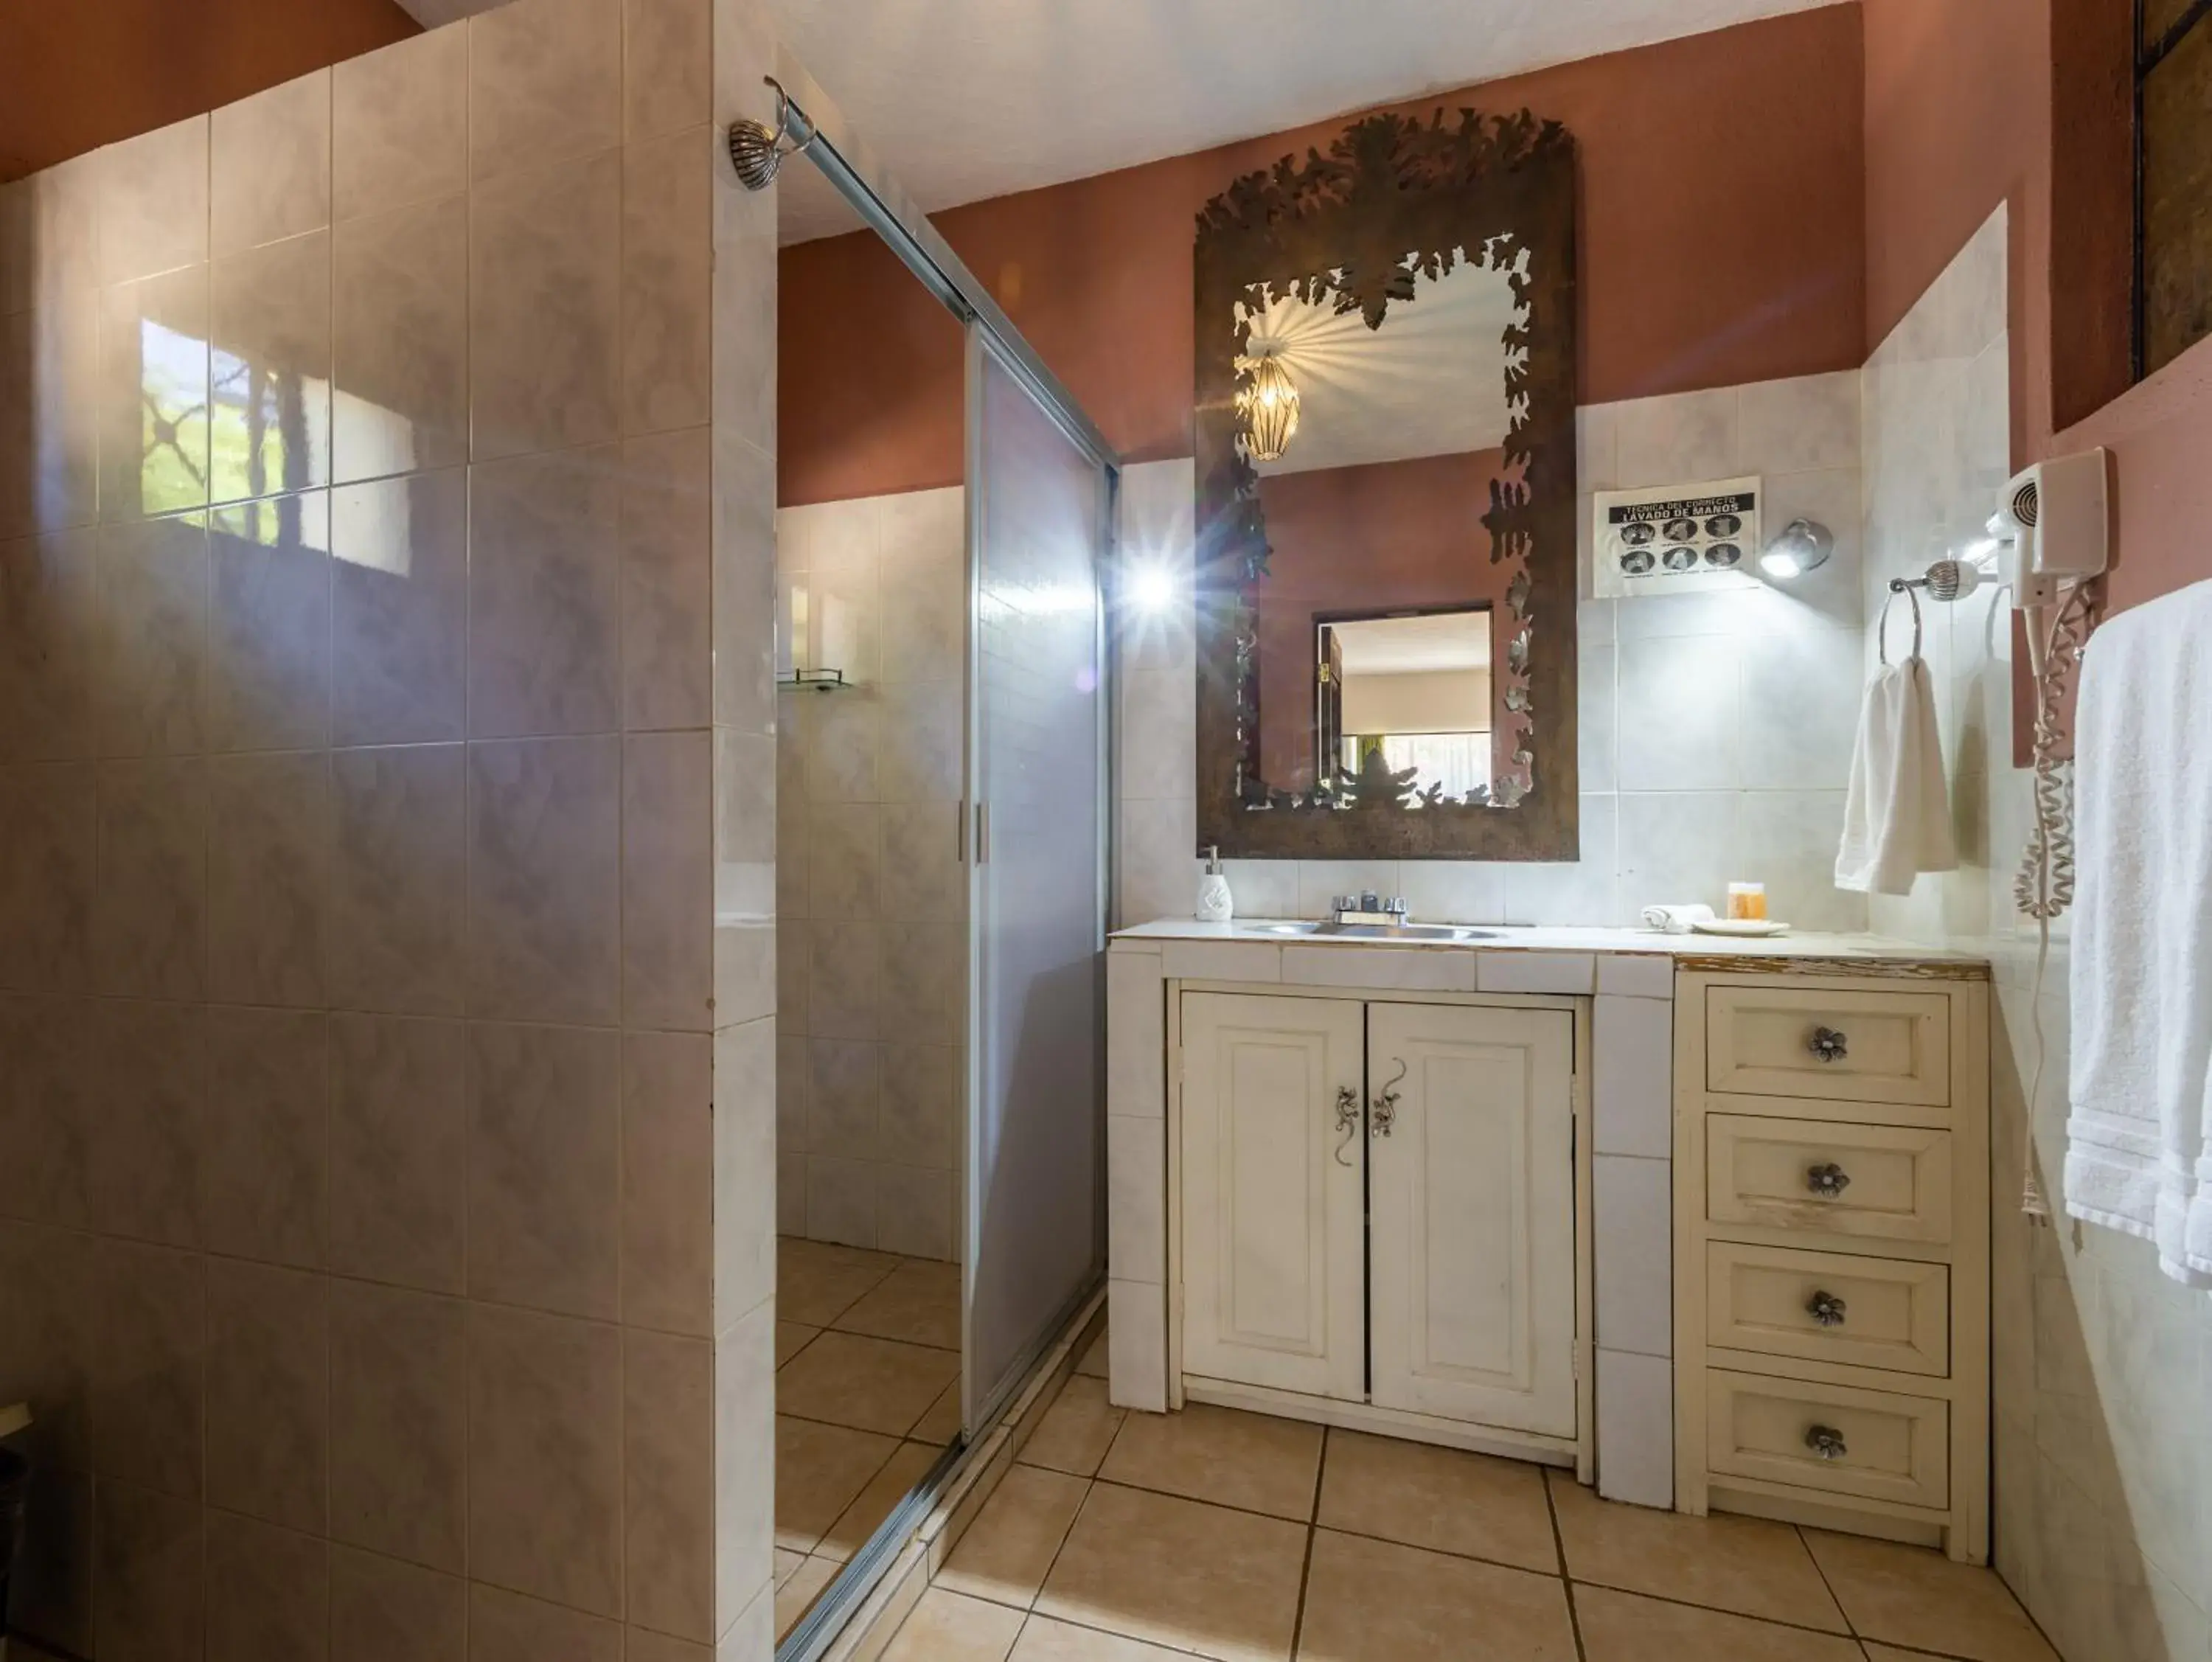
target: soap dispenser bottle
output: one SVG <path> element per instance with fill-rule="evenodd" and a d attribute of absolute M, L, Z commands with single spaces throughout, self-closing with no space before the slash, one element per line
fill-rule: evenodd
<path fill-rule="evenodd" d="M 1199 887 L 1195 915 L 1198 921 L 1218 923 L 1230 922 L 1233 916 L 1233 905 L 1231 890 L 1222 868 L 1217 845 L 1209 847 L 1206 870 L 1201 877 Z"/>

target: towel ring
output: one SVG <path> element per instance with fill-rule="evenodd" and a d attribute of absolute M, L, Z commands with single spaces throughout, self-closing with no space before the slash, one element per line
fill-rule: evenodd
<path fill-rule="evenodd" d="M 1889 664 L 1887 651 L 1887 624 L 1891 608 L 1898 596 L 1902 593 L 1908 600 L 1912 614 L 1913 631 L 1911 656 L 1917 659 L 1921 654 L 1923 638 L 1923 617 L 1917 593 L 1912 586 L 1902 581 L 1893 580 L 1878 619 L 1877 628 L 1878 661 L 1886 668 Z"/>

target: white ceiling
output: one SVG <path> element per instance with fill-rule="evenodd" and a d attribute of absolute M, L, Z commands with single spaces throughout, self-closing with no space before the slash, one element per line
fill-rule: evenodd
<path fill-rule="evenodd" d="M 1366 107 L 1825 3 L 1828 0 L 771 0 L 790 46 L 873 152 L 898 175 L 910 197 L 929 211 L 1084 177 L 1286 129 Z M 782 210 L 787 241 L 817 234 L 794 202 Z"/>
<path fill-rule="evenodd" d="M 1355 109 L 1828 3 L 1832 0 L 769 0 L 791 47 L 878 158 L 888 163 L 926 210 L 1073 180 L 1288 128 Z M 787 241 L 825 233 L 807 228 L 811 180 L 791 190 L 783 216 Z M 488 8 L 483 0 L 400 0 L 427 23 Z"/>
<path fill-rule="evenodd" d="M 1380 330 L 1370 330 L 1359 313 L 1335 314 L 1331 301 L 1312 304 L 1285 297 L 1273 301 L 1253 327 L 1251 345 L 1268 348 L 1280 361 L 1300 394 L 1298 429 L 1280 460 L 1255 464 L 1264 476 L 1487 450 L 1502 444 L 1509 428 L 1502 332 L 1518 311 L 1506 272 L 1462 262 L 1439 279 L 1417 275 L 1413 301 L 1390 302 Z"/>

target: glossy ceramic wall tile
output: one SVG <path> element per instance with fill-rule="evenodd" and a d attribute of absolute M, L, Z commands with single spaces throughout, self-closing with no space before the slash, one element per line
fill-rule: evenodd
<path fill-rule="evenodd" d="M 830 695 L 785 691 L 778 772 L 786 782 L 777 803 L 780 944 L 803 995 L 782 1001 L 776 1026 L 791 1059 L 782 1068 L 778 1210 L 787 1227 L 815 1239 L 927 1257 L 957 1257 L 967 869 L 959 858 L 965 565 L 963 490 L 950 489 L 784 509 L 778 516 L 780 606 L 799 664 L 842 669 L 857 685 Z"/>
<path fill-rule="evenodd" d="M 770 1581 L 763 1482 L 715 1445 L 767 1446 L 773 1284 L 775 939 L 773 433 L 757 397 L 773 380 L 774 201 L 720 204 L 709 125 L 718 40 L 751 97 L 774 53 L 748 0 L 524 0 L 0 188 L 0 1400 L 33 1402 L 41 1469 L 11 1613 L 27 1634 L 97 1662 L 155 1656 L 478 1657 L 744 1655 L 743 1617 Z M 717 225 L 723 277 L 767 304 L 717 317 Z M 715 364 L 745 365 L 745 399 L 716 399 Z"/>
<path fill-rule="evenodd" d="M 332 478 L 350 480 L 456 465 L 468 459 L 467 198 L 455 195 L 339 224 L 334 243 L 331 443 Z"/>
<path fill-rule="evenodd" d="M 441 28 L 342 64 L 331 70 L 332 207 L 337 219 L 346 220 L 465 192 L 467 182 L 469 36 L 466 29 Z"/>
<path fill-rule="evenodd" d="M 620 355 L 622 155 L 611 150 L 565 166 L 481 180 L 471 193 L 471 349 L 472 454 L 477 460 L 599 442 L 617 437 Z"/>
<path fill-rule="evenodd" d="M 216 258 L 325 228 L 331 213 L 332 72 L 323 69 L 216 111 L 210 121 L 210 250 Z"/>

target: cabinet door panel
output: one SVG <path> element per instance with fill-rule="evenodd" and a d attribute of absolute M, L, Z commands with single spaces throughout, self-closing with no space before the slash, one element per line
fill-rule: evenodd
<path fill-rule="evenodd" d="M 1182 1146 L 1184 1370 L 1194 1375 L 1356 1400 L 1364 1397 L 1363 1166 L 1357 1107 L 1362 1076 L 1362 1007 L 1355 1001 L 1190 993 L 1182 1001 Z M 1349 1092 L 1354 1121 L 1338 1129 L 1340 1092 Z"/>
<path fill-rule="evenodd" d="M 1375 1403 L 1565 1438 L 1577 1433 L 1574 1348 L 1576 1288 L 1573 1165 L 1572 1016 L 1560 1011 L 1378 1004 L 1369 1008 L 1371 1379 Z M 1393 1095 L 1386 1134 L 1380 1104 Z"/>

